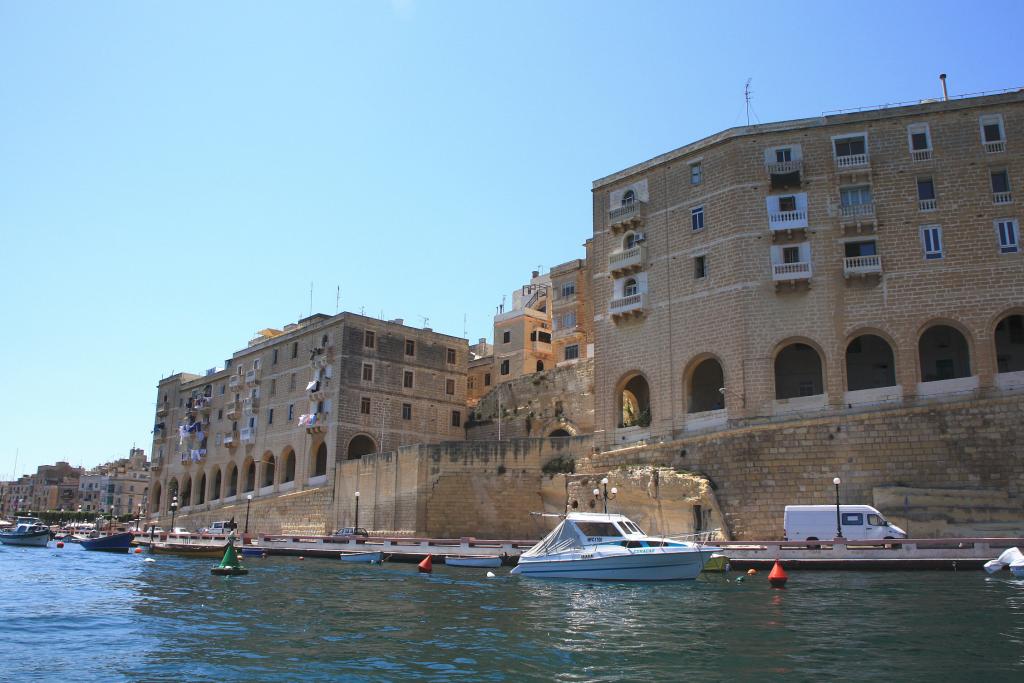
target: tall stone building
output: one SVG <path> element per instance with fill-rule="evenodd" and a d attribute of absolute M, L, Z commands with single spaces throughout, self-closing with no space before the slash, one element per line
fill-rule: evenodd
<path fill-rule="evenodd" d="M 161 380 L 158 385 L 149 512 L 166 516 L 176 495 L 179 513 L 207 511 L 251 496 L 262 499 L 315 488 L 328 492 L 316 500 L 330 502 L 334 484 L 335 463 L 406 445 L 464 439 L 468 350 L 466 340 L 404 325 L 401 320 L 384 321 L 349 313 L 332 316 L 316 314 L 279 330 L 269 328 L 226 361 L 224 368 L 203 375 L 179 374 Z"/>
<path fill-rule="evenodd" d="M 503 302 L 494 318 L 493 347 L 494 377 L 495 383 L 508 382 L 524 375 L 543 371 L 554 366 L 551 339 L 551 312 L 549 307 L 551 282 L 550 275 L 533 271 L 530 281 L 512 293 L 509 305 Z"/>
<path fill-rule="evenodd" d="M 143 513 L 147 511 L 150 473 L 150 463 L 143 449 L 132 448 L 127 457 L 97 466 L 81 476 L 78 488 L 78 504 L 82 511 L 93 511 L 123 515 Z"/>
<path fill-rule="evenodd" d="M 596 443 L 602 448 L 675 439 L 697 432 L 832 413 L 845 413 L 938 400 L 965 399 L 1024 387 L 1024 275 L 1019 232 L 1024 173 L 1024 92 L 937 102 L 728 129 L 593 182 L 593 286 L 596 351 Z"/>
<path fill-rule="evenodd" d="M 551 285 L 552 354 L 557 365 L 570 364 L 593 357 L 593 308 L 590 294 L 591 282 L 591 262 L 590 255 L 592 240 L 588 239 L 584 245 L 586 252 L 585 258 L 577 259 L 552 267 L 549 273 Z"/>

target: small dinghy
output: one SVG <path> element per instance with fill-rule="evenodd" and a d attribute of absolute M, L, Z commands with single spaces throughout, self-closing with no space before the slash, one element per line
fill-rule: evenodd
<path fill-rule="evenodd" d="M 241 564 L 234 546 L 234 537 L 232 534 L 229 539 L 224 551 L 223 557 L 219 565 L 211 568 L 211 574 L 219 576 L 239 576 L 248 574 L 248 569 Z"/>
<path fill-rule="evenodd" d="M 1011 572 L 1015 577 L 1024 578 L 1024 554 L 1016 547 L 1006 549 L 997 559 L 985 563 L 984 568 L 989 574 L 993 574 L 1008 566 Z"/>
<path fill-rule="evenodd" d="M 78 541 L 84 550 L 95 551 L 124 552 L 130 548 L 131 541 L 133 536 L 131 532 L 125 532 L 89 539 L 82 539 Z"/>
<path fill-rule="evenodd" d="M 384 555 L 383 551 L 343 551 L 339 554 L 342 561 L 355 563 L 378 564 L 382 563 L 384 559 Z"/>
<path fill-rule="evenodd" d="M 502 562 L 502 558 L 498 555 L 446 555 L 444 564 L 452 566 L 487 568 L 501 567 Z"/>

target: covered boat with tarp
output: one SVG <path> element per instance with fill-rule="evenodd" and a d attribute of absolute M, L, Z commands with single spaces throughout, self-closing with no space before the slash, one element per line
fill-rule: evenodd
<path fill-rule="evenodd" d="M 519 563 L 512 573 L 530 577 L 632 581 L 689 580 L 697 578 L 710 556 L 722 549 L 700 543 L 646 535 L 636 524 L 623 515 L 602 513 L 569 513 L 545 538 L 519 558 Z"/>

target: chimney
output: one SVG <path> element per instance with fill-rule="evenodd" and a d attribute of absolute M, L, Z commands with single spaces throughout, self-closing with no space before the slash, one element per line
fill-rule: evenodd
<path fill-rule="evenodd" d="M 946 81 L 947 75 L 944 73 L 938 75 L 942 85 L 943 97 L 943 101 L 948 101 L 948 94 Z"/>
<path fill-rule="evenodd" d="M 485 345 L 486 343 L 486 338 L 479 338 L 479 342 L 477 342 L 481 345 Z"/>
<path fill-rule="evenodd" d="M 538 277 L 539 277 L 540 272 L 538 270 L 534 270 L 533 272 L 532 270 L 532 278 L 534 279 Z"/>

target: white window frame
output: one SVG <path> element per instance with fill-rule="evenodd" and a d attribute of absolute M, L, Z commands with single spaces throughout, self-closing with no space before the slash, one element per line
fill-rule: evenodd
<path fill-rule="evenodd" d="M 703 204 L 691 208 L 691 232 L 698 232 L 704 230 L 706 223 L 705 208 Z M 699 226 L 695 225 L 699 222 Z"/>
<path fill-rule="evenodd" d="M 696 159 L 688 162 L 690 176 L 689 177 L 689 184 L 692 186 L 697 186 L 703 184 L 703 176 L 702 159 Z"/>
<path fill-rule="evenodd" d="M 564 347 L 563 350 L 563 360 L 574 360 L 579 358 L 579 344 L 572 344 Z M 570 349 L 575 349 L 575 354 L 571 358 L 569 352 Z"/>
<path fill-rule="evenodd" d="M 918 152 L 929 152 L 933 151 L 932 139 L 930 133 L 930 125 L 926 122 L 919 122 L 907 125 L 907 135 L 908 147 L 911 154 Z M 926 135 L 927 146 L 923 149 L 919 150 L 915 150 L 913 146 L 913 135 L 922 132 Z"/>
<path fill-rule="evenodd" d="M 1020 250 L 1019 239 L 1019 224 L 1017 219 L 1011 218 L 998 219 L 993 222 L 997 237 L 997 243 L 1001 254 L 1007 254 L 1018 253 Z M 1004 230 L 1004 226 L 1010 226 Z"/>
<path fill-rule="evenodd" d="M 940 260 L 944 259 L 944 250 L 942 238 L 942 231 L 940 225 L 925 225 L 920 227 L 920 236 L 923 253 L 925 260 Z M 933 242 L 932 249 L 929 251 L 927 233 L 932 235 L 931 241 Z"/>
<path fill-rule="evenodd" d="M 987 143 L 1002 142 L 1006 142 L 1006 130 L 1002 114 L 987 114 L 979 116 L 979 132 L 982 145 Z M 999 126 L 1000 138 L 996 140 L 985 140 L 985 126 L 995 122 Z"/>
<path fill-rule="evenodd" d="M 834 160 L 839 158 L 836 148 L 836 142 L 840 140 L 844 140 L 858 137 L 862 137 L 864 141 L 864 154 L 870 158 L 869 149 L 869 140 L 867 132 L 854 132 L 831 136 L 831 143 Z"/>

